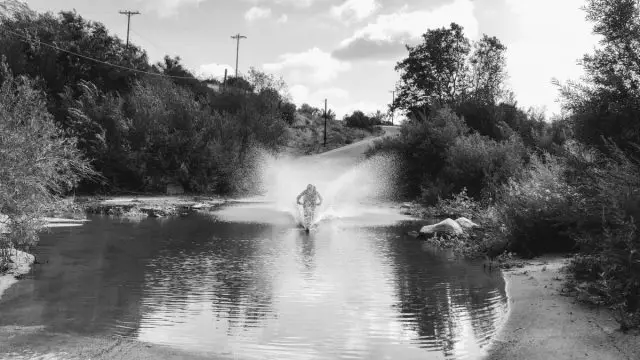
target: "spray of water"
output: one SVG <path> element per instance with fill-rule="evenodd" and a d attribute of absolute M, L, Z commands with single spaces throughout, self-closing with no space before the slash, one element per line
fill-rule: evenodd
<path fill-rule="evenodd" d="M 314 184 L 323 198 L 323 204 L 316 209 L 316 222 L 338 218 L 343 219 L 366 216 L 381 216 L 389 215 L 380 212 L 380 206 L 394 199 L 395 192 L 393 186 L 398 163 L 396 158 L 390 155 L 378 155 L 367 159 L 351 154 L 326 155 L 295 158 L 284 155 L 274 155 L 262 153 L 259 172 L 262 188 L 262 196 L 251 199 L 264 202 L 278 211 L 290 214 L 299 224 L 302 220 L 302 211 L 295 201 L 297 196 L 310 184 Z"/>

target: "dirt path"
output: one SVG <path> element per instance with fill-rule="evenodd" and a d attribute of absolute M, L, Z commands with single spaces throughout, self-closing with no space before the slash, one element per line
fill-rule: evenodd
<path fill-rule="evenodd" d="M 507 360 L 517 359 L 540 360 L 588 359 L 609 360 L 628 360 L 640 358 L 640 338 L 637 333 L 625 335 L 618 331 L 619 326 L 614 320 L 610 312 L 605 309 L 598 310 L 576 302 L 572 296 L 563 295 L 562 291 L 565 275 L 561 270 L 568 260 L 560 257 L 545 257 L 533 261 L 524 268 L 505 272 L 510 309 L 509 317 L 505 326 L 501 331 L 486 359 Z"/>

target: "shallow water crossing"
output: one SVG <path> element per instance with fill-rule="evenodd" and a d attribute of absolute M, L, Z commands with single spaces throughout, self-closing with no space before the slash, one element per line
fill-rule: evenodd
<path fill-rule="evenodd" d="M 7 290 L 0 300 L 0 327 L 36 327 L 43 330 L 17 340 L 0 339 L 0 359 L 8 353 L 32 354 L 34 358 L 68 350 L 55 336 L 98 339 L 122 337 L 154 346 L 160 345 L 205 358 L 238 359 L 480 359 L 506 317 L 507 304 L 502 274 L 484 272 L 482 265 L 456 260 L 404 234 L 423 224 L 402 215 L 384 199 L 390 193 L 381 186 L 388 179 L 380 169 L 385 160 L 353 166 L 344 155 L 340 168 L 330 154 L 315 160 L 334 164 L 319 167 L 309 161 L 306 168 L 288 160 L 274 159 L 265 170 L 265 195 L 227 206 L 216 211 L 178 218 L 133 220 L 94 216 L 81 227 L 55 228 L 43 236 L 35 254 L 42 265 L 36 265 L 30 274 Z M 299 219 L 294 201 L 311 177 L 326 200 L 320 209 L 317 230 L 307 234 L 298 227 Z"/>

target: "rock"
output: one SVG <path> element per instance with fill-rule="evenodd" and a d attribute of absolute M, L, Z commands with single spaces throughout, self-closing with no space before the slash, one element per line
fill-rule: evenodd
<path fill-rule="evenodd" d="M 403 203 L 400 207 L 402 209 L 407 209 L 412 207 L 412 204 L 408 202 Z"/>
<path fill-rule="evenodd" d="M 453 235 L 462 235 L 464 232 L 462 226 L 452 219 L 448 218 L 436 224 L 424 226 L 420 231 L 420 235 L 433 235 L 439 233 L 445 233 Z"/>
<path fill-rule="evenodd" d="M 459 224 L 463 229 L 471 229 L 476 228 L 481 226 L 468 219 L 464 217 L 461 217 L 455 220 L 455 222 Z"/>
<path fill-rule="evenodd" d="M 420 235 L 417 231 L 411 231 L 406 234 L 412 237 L 415 238 L 416 238 Z"/>

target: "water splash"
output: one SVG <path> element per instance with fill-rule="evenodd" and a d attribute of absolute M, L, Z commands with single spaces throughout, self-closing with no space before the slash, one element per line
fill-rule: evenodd
<path fill-rule="evenodd" d="M 325 154 L 296 158 L 281 154 L 276 156 L 263 152 L 259 172 L 262 194 L 249 200 L 267 203 L 277 211 L 287 213 L 299 224 L 302 220 L 302 208 L 295 202 L 297 196 L 310 184 L 314 184 L 323 198 L 323 204 L 316 209 L 316 223 L 334 219 L 344 219 L 371 216 L 377 212 L 380 217 L 391 214 L 380 214 L 380 208 L 394 199 L 395 193 L 393 185 L 397 171 L 397 159 L 391 155 L 377 155 L 365 160 L 359 151 Z"/>

